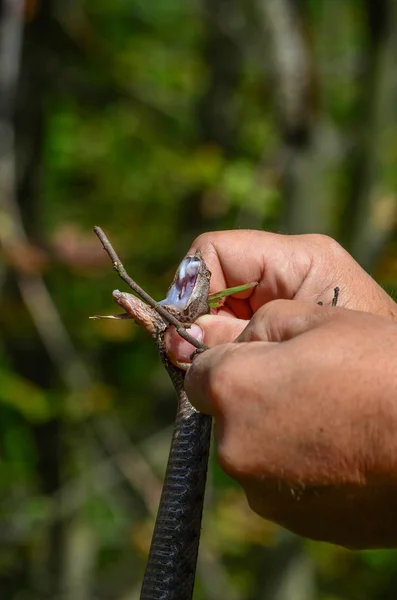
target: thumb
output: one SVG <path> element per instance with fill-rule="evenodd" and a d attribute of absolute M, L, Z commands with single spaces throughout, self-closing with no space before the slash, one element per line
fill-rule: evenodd
<path fill-rule="evenodd" d="M 235 341 L 247 325 L 248 321 L 235 318 L 229 315 L 203 315 L 190 327 L 189 333 L 199 341 L 210 347 L 226 343 Z M 174 327 L 169 327 L 165 334 L 164 341 L 167 354 L 173 364 L 185 370 L 187 369 L 191 361 L 190 356 L 194 352 L 195 348 L 178 335 Z"/>
<path fill-rule="evenodd" d="M 274 300 L 262 306 L 253 316 L 247 326 L 236 341 L 241 342 L 263 341 L 274 342 L 283 342 L 295 337 L 309 330 L 317 327 L 340 315 L 341 312 L 346 312 L 346 309 L 331 307 L 325 307 L 309 302 L 302 302 L 294 300 Z"/>

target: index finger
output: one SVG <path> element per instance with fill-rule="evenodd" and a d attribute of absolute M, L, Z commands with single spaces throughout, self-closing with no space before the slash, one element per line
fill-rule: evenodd
<path fill-rule="evenodd" d="M 238 316 L 248 319 L 247 308 L 249 307 L 251 314 L 265 303 L 277 298 L 293 299 L 309 272 L 312 260 L 309 250 L 310 244 L 308 238 L 313 236 L 290 236 L 252 230 L 239 230 L 235 231 L 223 231 L 204 233 L 195 239 L 189 253 L 200 250 L 212 274 L 211 281 L 211 293 L 227 288 L 257 281 L 259 286 L 239 293 L 235 298 L 228 299 L 227 303 Z"/>

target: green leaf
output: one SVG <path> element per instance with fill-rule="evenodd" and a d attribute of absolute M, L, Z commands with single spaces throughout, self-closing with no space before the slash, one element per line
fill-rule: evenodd
<path fill-rule="evenodd" d="M 217 308 L 223 305 L 224 301 L 223 299 L 228 296 L 233 295 L 246 290 L 254 287 L 258 285 L 258 282 L 253 282 L 251 283 L 225 289 L 219 292 L 209 295 L 209 302 L 210 308 Z"/>

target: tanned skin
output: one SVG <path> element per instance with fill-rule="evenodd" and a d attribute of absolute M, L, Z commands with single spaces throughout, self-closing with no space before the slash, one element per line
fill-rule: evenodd
<path fill-rule="evenodd" d="M 218 458 L 223 469 L 243 486 L 250 506 L 263 517 L 274 521 L 303 536 L 336 543 L 351 548 L 397 547 L 397 341 L 396 304 L 341 246 L 329 237 L 319 235 L 287 236 L 255 231 L 224 231 L 204 234 L 194 241 L 188 255 L 199 249 L 212 273 L 211 292 L 257 280 L 258 286 L 229 299 L 217 314 L 201 317 L 189 332 L 212 348 L 194 358 L 185 380 L 185 387 L 191 402 L 200 410 L 214 417 Z M 167 335 L 168 354 L 177 365 L 187 364 L 194 348 L 171 330 Z M 336 286 L 340 288 L 338 307 L 330 307 Z"/>

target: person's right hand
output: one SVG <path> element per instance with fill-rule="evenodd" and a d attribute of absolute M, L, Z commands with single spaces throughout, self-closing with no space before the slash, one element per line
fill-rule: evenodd
<path fill-rule="evenodd" d="M 397 547 L 397 521 L 395 508 L 397 499 L 397 371 L 394 364 L 397 351 L 397 325 L 389 319 L 366 313 L 338 308 L 322 307 L 307 302 L 276 300 L 258 310 L 236 342 L 217 345 L 196 356 L 186 375 L 185 387 L 189 400 L 198 411 L 214 416 L 214 433 L 219 463 L 226 473 L 242 485 L 251 508 L 263 517 L 278 523 L 300 535 L 357 549 Z M 218 317 L 206 317 L 209 321 Z"/>
<path fill-rule="evenodd" d="M 200 250 L 212 274 L 210 292 L 214 293 L 226 288 L 257 281 L 258 285 L 254 288 L 228 298 L 224 307 L 218 311 L 218 318 L 203 317 L 199 321 L 201 330 L 194 326 L 191 332 L 210 346 L 233 341 L 241 332 L 256 311 L 267 302 L 277 299 L 293 299 L 315 303 L 322 302 L 326 305 L 331 303 L 335 286 L 340 288 L 338 306 L 385 316 L 392 319 L 397 318 L 397 305 L 391 298 L 336 241 L 327 236 L 316 234 L 290 236 L 251 230 L 207 232 L 196 238 L 187 254 Z M 166 343 L 170 359 L 180 366 L 188 362 L 194 348 L 182 340 L 171 327 L 166 336 Z"/>

